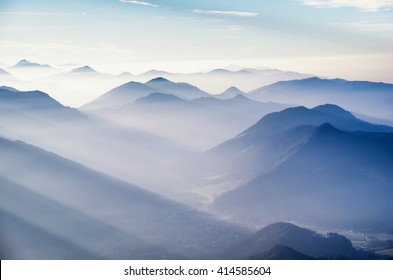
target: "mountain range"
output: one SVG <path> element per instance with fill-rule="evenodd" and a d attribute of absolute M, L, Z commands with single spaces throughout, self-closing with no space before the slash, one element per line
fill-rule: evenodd
<path fill-rule="evenodd" d="M 346 237 L 363 236 L 361 241 L 353 244 L 371 251 L 377 248 L 368 244 L 378 240 L 390 249 L 388 240 L 393 232 L 393 174 L 393 127 L 376 123 L 390 123 L 393 91 L 389 84 L 316 78 L 301 74 L 269 69 L 217 69 L 206 73 L 179 74 L 162 71 L 150 71 L 137 76 L 126 72 L 119 75 L 104 74 L 89 66 L 68 65 L 61 69 L 23 60 L 15 67 L 6 68 L 12 76 L 4 79 L 6 86 L 0 86 L 0 212 L 2 228 L 0 235 L 0 257 L 4 259 L 337 259 L 365 259 L 379 256 L 356 250 Z M 78 108 L 65 106 L 63 100 L 74 98 L 86 104 Z M 321 234 L 304 228 L 312 228 L 319 232 L 336 232 L 340 233 Z M 41 90 L 30 90 L 34 84 Z M 250 87 L 259 89 L 250 92 Z"/>
<path fill-rule="evenodd" d="M 242 91 L 236 87 L 232 87 L 234 86 L 230 87 L 221 93 L 214 96 L 215 98 L 224 99 L 229 99 L 235 97 L 239 95 L 245 95 L 245 92 Z"/>
<path fill-rule="evenodd" d="M 350 111 L 391 121 L 393 120 L 393 114 L 390 108 L 393 101 L 393 85 L 391 84 L 370 82 L 366 81 L 349 81 L 341 79 L 323 79 L 316 77 L 306 78 L 306 79 L 287 81 L 281 81 L 249 92 L 250 97 L 259 101 L 266 101 L 281 102 L 309 106 L 316 106 L 320 104 L 329 103 L 344 107 Z"/>
<path fill-rule="evenodd" d="M 19 61 L 13 66 L 9 67 L 10 69 L 23 68 L 51 68 L 51 66 L 47 64 L 43 64 L 32 62 L 26 59 L 23 59 Z"/>
<path fill-rule="evenodd" d="M 124 84 L 108 92 L 80 109 L 85 112 L 92 114 L 119 124 L 157 134 L 173 141 L 186 144 L 193 148 L 206 149 L 211 147 L 238 133 L 252 124 L 265 114 L 286 108 L 285 104 L 263 103 L 251 100 L 243 95 L 239 95 L 227 100 L 218 99 L 186 83 L 174 83 L 163 78 L 157 78 L 143 84 L 134 82 Z M 187 139 L 193 139 L 192 143 Z"/>
<path fill-rule="evenodd" d="M 2 259 L 147 259 L 220 258 L 225 254 L 226 258 L 239 259 L 262 259 L 359 258 L 360 254 L 345 237 L 335 234 L 324 237 L 316 233 L 290 224 L 280 223 L 271 225 L 255 233 L 250 232 L 149 192 L 61 157 L 20 141 L 11 141 L 0 137 L 1 169 L 0 178 L 2 195 L 0 199 L 2 228 L 1 240 L 8 240 L 0 243 Z M 24 176 L 14 177 L 22 171 Z"/>
<path fill-rule="evenodd" d="M 388 126 L 372 124 L 361 120 L 355 117 L 349 112 L 335 105 L 330 104 L 326 104 L 309 109 L 304 107 L 294 107 L 266 115 L 255 124 L 232 139 L 228 140 L 207 152 L 208 160 L 214 164 L 210 169 L 211 175 L 218 173 L 221 175 L 220 180 L 224 178 L 237 181 L 240 184 L 252 179 L 256 176 L 269 172 L 292 155 L 310 138 L 316 127 L 325 123 L 329 123 L 340 129 L 353 132 L 358 130 L 362 131 L 377 132 L 393 132 L 393 128 Z"/>
<path fill-rule="evenodd" d="M 156 93 L 170 94 L 183 99 L 189 100 L 203 96 L 209 96 L 209 94 L 200 90 L 198 88 L 186 83 L 175 83 L 161 77 L 150 80 L 146 83 L 130 82 L 122 85 L 113 89 L 87 104 L 82 107 L 83 110 L 92 110 L 101 109 L 106 107 L 121 106 L 135 101 L 140 98 L 148 96 L 149 94 Z"/>
<path fill-rule="evenodd" d="M 393 166 L 393 134 L 361 131 L 351 132 L 339 130 L 326 122 L 315 129 L 298 144 L 287 158 L 283 159 L 274 166 L 237 188 L 222 195 L 215 200 L 214 206 L 217 211 L 249 223 L 270 223 L 274 221 L 296 221 L 301 223 L 345 229 L 354 229 L 368 231 L 390 232 L 392 228 L 388 221 L 393 218 L 393 209 L 390 204 L 393 194 L 391 166 Z M 297 130 L 304 130 L 302 126 Z"/>
<path fill-rule="evenodd" d="M 150 79 L 158 77 L 162 77 L 176 81 L 184 81 L 198 86 L 206 91 L 216 93 L 222 92 L 231 87 L 236 87 L 241 89 L 244 91 L 248 91 L 253 90 L 259 87 L 271 84 L 275 82 L 286 80 L 300 79 L 310 77 L 310 75 L 293 72 L 283 71 L 275 69 L 264 68 L 258 69 L 235 67 L 238 69 L 215 69 L 210 71 L 184 74 L 175 73 L 171 73 L 164 71 L 159 71 L 155 70 L 144 73 L 139 76 L 144 79 Z"/>
<path fill-rule="evenodd" d="M 65 157 L 70 158 L 102 172 L 109 173 L 126 181 L 136 183 L 163 193 L 168 192 L 163 183 L 168 186 L 177 186 L 176 178 L 173 178 L 169 170 L 179 157 L 183 157 L 191 152 L 188 148 L 156 135 L 143 131 L 126 127 L 92 115 L 87 115 L 75 109 L 64 106 L 46 94 L 38 91 L 34 92 L 22 92 L 15 89 L 0 88 L 0 116 L 2 121 L 1 130 L 1 135 L 11 139 L 22 139 L 27 142 L 40 147 L 57 153 Z M 145 175 L 149 172 L 155 172 L 157 178 Z M 148 165 L 150 170 L 145 170 Z"/>

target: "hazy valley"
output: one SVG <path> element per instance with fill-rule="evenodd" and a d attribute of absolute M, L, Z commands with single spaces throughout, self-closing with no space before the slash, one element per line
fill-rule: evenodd
<path fill-rule="evenodd" d="M 0 69 L 0 219 L 2 227 L 0 235 L 0 255 L 2 259 L 355 259 L 390 258 L 377 252 L 393 249 L 393 126 L 393 84 L 328 79 L 273 69 L 218 69 L 201 73 L 180 74 L 154 70 L 137 75 L 126 72 L 117 75 L 100 73 L 88 66 L 58 67 L 22 60 L 15 65 Z M 80 104 L 72 103 L 76 95 Z"/>

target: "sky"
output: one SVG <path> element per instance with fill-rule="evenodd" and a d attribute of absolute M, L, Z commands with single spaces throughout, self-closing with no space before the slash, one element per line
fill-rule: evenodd
<path fill-rule="evenodd" d="M 36 62 L 58 65 L 73 63 L 81 65 L 89 65 L 103 72 L 118 72 L 127 71 L 136 74 L 152 69 L 180 72 L 202 71 L 232 65 L 247 67 L 268 67 L 332 77 L 340 77 L 349 79 L 393 82 L 393 0 L 213 0 L 146 0 L 141 1 L 117 0 L 52 1 L 48 0 L 0 0 L 0 67 L 13 64 L 23 58 Z"/>

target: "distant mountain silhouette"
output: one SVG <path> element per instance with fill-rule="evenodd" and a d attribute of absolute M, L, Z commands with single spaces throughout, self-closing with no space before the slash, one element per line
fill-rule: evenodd
<path fill-rule="evenodd" d="M 319 104 L 328 103 L 336 104 L 346 108 L 354 112 L 389 120 L 393 120 L 393 114 L 390 109 L 393 103 L 393 85 L 391 84 L 370 82 L 366 81 L 349 81 L 341 79 L 323 79 L 314 77 L 302 79 L 303 80 L 282 81 L 249 92 L 249 97 L 261 101 L 265 101 L 282 102 L 310 106 L 315 106 Z"/>
<path fill-rule="evenodd" d="M 206 72 L 186 73 L 172 73 L 163 71 L 152 70 L 137 76 L 143 79 L 150 79 L 159 77 L 163 77 L 172 81 L 185 82 L 195 85 L 208 92 L 215 92 L 217 93 L 222 92 L 231 87 L 236 87 L 241 88 L 247 91 L 253 90 L 262 86 L 271 84 L 276 82 L 310 77 L 310 75 L 265 68 L 263 69 L 254 69 L 250 68 L 244 69 L 240 67 L 236 67 L 236 69 L 216 69 Z M 237 92 L 238 95 L 241 92 Z"/>
<path fill-rule="evenodd" d="M 23 59 L 21 60 L 13 66 L 9 67 L 10 69 L 23 68 L 50 68 L 52 67 L 47 64 L 41 64 L 28 61 L 30 60 Z"/>
<path fill-rule="evenodd" d="M 160 93 L 156 92 L 157 93 L 152 93 L 146 97 L 143 97 L 137 100 L 136 99 L 136 103 L 142 103 L 159 102 L 157 103 L 164 102 L 188 102 L 178 97 L 172 95 Z"/>
<path fill-rule="evenodd" d="M 393 164 L 393 133 L 349 132 L 339 130 L 328 124 L 323 124 L 301 143 L 294 152 L 275 167 L 236 189 L 224 194 L 215 201 L 214 206 L 224 213 L 234 215 L 248 221 L 294 220 L 303 223 L 340 228 L 347 228 L 363 230 L 388 231 L 392 230 L 392 226 L 388 221 L 393 218 L 393 208 L 389 200 L 393 195 L 393 175 L 391 171 Z M 249 166 L 257 163 L 249 162 Z"/>
<path fill-rule="evenodd" d="M 261 119 L 259 122 L 238 136 L 242 136 L 245 134 L 254 134 L 265 135 L 278 133 L 302 125 L 313 125 L 318 126 L 326 122 L 331 124 L 340 129 L 351 131 L 360 130 L 374 132 L 393 132 L 393 128 L 388 126 L 372 124 L 356 118 L 352 114 L 335 105 L 327 104 L 318 106 L 312 109 L 309 109 L 302 106 L 299 107 L 289 108 L 280 112 L 270 114 Z"/>
<path fill-rule="evenodd" d="M 272 113 L 265 116 L 252 126 L 232 139 L 228 140 L 209 151 L 208 154 L 220 161 L 212 169 L 218 169 L 217 173 L 223 173 L 232 178 L 242 178 L 242 180 L 249 180 L 256 176 L 270 171 L 293 154 L 307 141 L 314 131 L 315 127 L 325 123 L 329 123 L 341 129 L 349 131 L 393 132 L 393 127 L 371 124 L 356 118 L 349 112 L 335 105 L 327 104 L 310 109 L 303 107 L 288 108 L 279 112 Z"/>
<path fill-rule="evenodd" d="M 146 85 L 147 85 L 159 92 L 166 93 L 188 100 L 204 96 L 209 96 L 209 94 L 190 84 L 186 83 L 175 83 L 161 77 L 158 77 L 147 82 Z"/>
<path fill-rule="evenodd" d="M 123 72 L 119 74 L 116 76 L 120 78 L 124 77 L 126 78 L 130 78 L 134 77 L 134 75 L 128 72 Z"/>
<path fill-rule="evenodd" d="M 269 102 L 258 102 L 250 99 L 243 95 L 239 94 L 229 99 L 219 99 L 215 97 L 203 97 L 195 99 L 194 98 L 194 102 L 207 106 L 236 114 L 240 116 L 248 117 L 251 119 L 256 120 L 267 114 L 274 112 L 279 111 L 288 107 L 288 105 Z"/>
<path fill-rule="evenodd" d="M 119 113 L 123 111 L 126 115 L 130 113 L 133 115 L 141 115 L 162 117 L 164 119 L 167 117 L 166 114 L 177 115 L 188 114 L 191 116 L 195 116 L 198 112 L 201 106 L 191 101 L 186 100 L 173 95 L 166 94 L 157 92 L 154 92 L 145 97 L 138 98 L 133 104 L 128 104 L 120 108 L 119 109 Z"/>
<path fill-rule="evenodd" d="M 82 66 L 84 67 L 80 67 L 72 69 L 69 73 L 74 74 L 98 74 L 98 72 L 89 66 Z"/>
<path fill-rule="evenodd" d="M 151 79 L 158 77 L 161 77 L 173 75 L 174 74 L 166 71 L 154 70 L 155 69 L 151 70 L 150 70 L 139 75 L 139 76 L 146 77 L 150 78 Z"/>
<path fill-rule="evenodd" d="M 172 95 L 186 100 L 190 100 L 197 97 L 208 96 L 208 94 L 193 86 L 186 83 L 175 83 L 161 77 L 150 80 L 146 83 L 130 82 L 122 85 L 113 89 L 89 103 L 81 107 L 84 110 L 95 110 L 117 106 L 122 106 L 131 103 L 140 98 L 145 97 L 153 93 L 159 92 L 163 94 Z"/>
<path fill-rule="evenodd" d="M 243 95 L 246 93 L 240 90 L 236 87 L 231 87 L 229 88 L 223 92 L 219 94 L 213 96 L 216 98 L 223 99 L 229 99 L 234 97 L 238 95 Z"/>
<path fill-rule="evenodd" d="M 81 107 L 81 109 L 86 110 L 93 110 L 111 107 L 117 106 L 121 106 L 133 102 L 139 98 L 147 96 L 155 91 L 148 86 L 144 84 L 136 82 L 129 82 L 113 89 L 89 103 Z"/>

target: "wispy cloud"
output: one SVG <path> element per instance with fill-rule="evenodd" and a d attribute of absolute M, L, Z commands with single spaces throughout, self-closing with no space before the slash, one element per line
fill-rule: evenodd
<path fill-rule="evenodd" d="M 138 5 L 153 7 L 157 8 L 160 6 L 152 3 L 140 1 L 126 0 L 119 0 L 120 2 L 133 4 Z"/>
<path fill-rule="evenodd" d="M 354 7 L 363 10 L 367 11 L 388 10 L 393 9 L 393 0 L 297 0 L 307 6 L 314 6 L 320 8 L 329 8 L 350 7 Z"/>
<path fill-rule="evenodd" d="M 249 17 L 253 17 L 258 16 L 258 13 L 249 12 L 233 11 L 224 11 L 212 10 L 208 10 L 194 9 L 192 12 L 196 14 L 206 14 L 213 15 L 232 16 Z"/>

